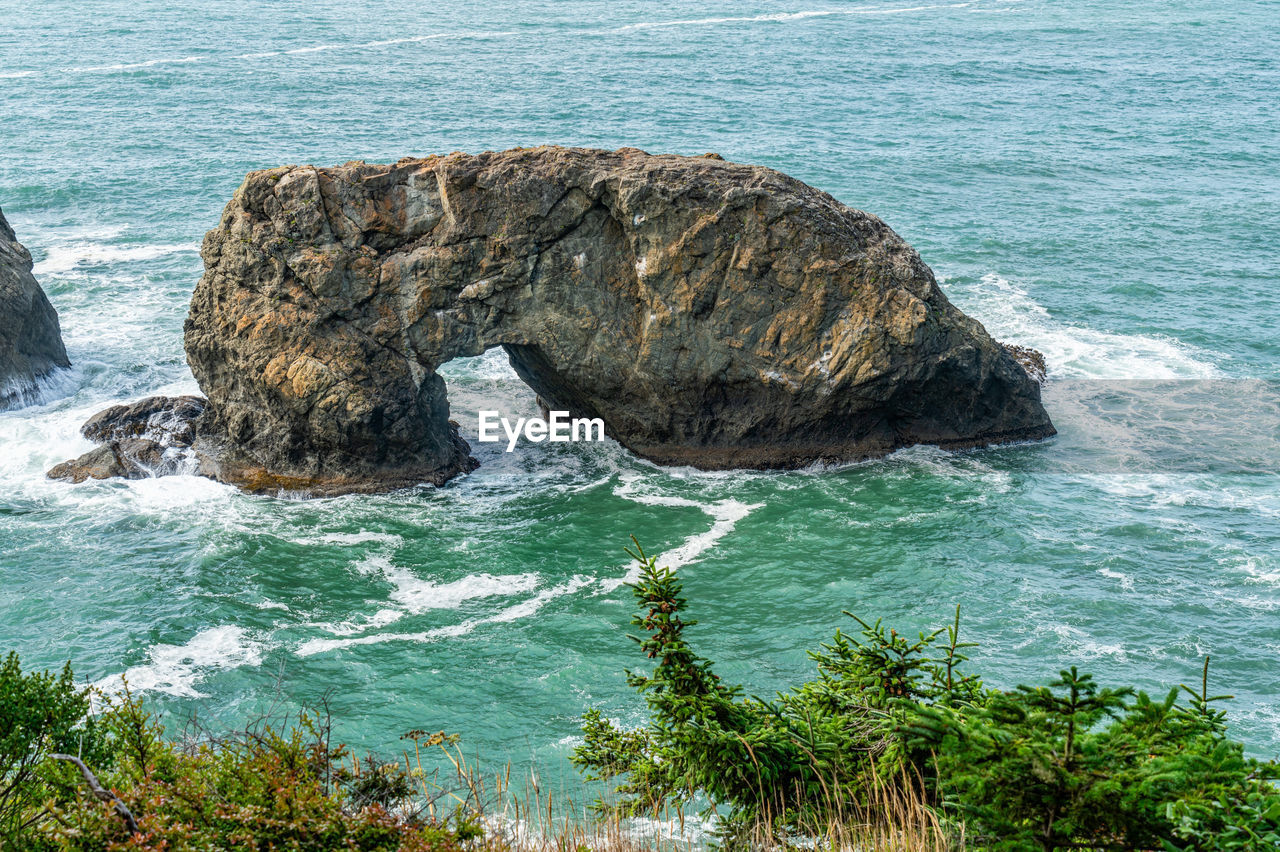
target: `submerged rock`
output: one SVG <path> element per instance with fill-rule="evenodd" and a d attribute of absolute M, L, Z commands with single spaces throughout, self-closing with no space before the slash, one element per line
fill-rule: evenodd
<path fill-rule="evenodd" d="M 32 274 L 32 258 L 26 248 L 16 240 L 16 236 L 0 210 L 0 411 L 29 404 L 38 398 L 38 382 L 55 371 L 70 366 L 61 337 L 57 313 Z"/>
<path fill-rule="evenodd" d="M 776 171 L 706 157 L 652 156 L 632 148 L 614 152 L 546 147 L 327 168 L 285 167 L 248 174 L 201 249 L 205 265 L 186 324 L 187 359 L 208 401 L 194 443 L 210 476 L 256 490 L 373 491 L 446 480 L 476 466 L 450 415 L 440 365 L 502 345 L 516 371 L 548 407 L 603 420 L 609 435 L 643 458 L 704 468 L 781 468 L 875 456 L 919 442 L 958 448 L 1053 435 L 1037 382 L 976 322 L 952 306 L 917 253 L 880 220 Z"/>

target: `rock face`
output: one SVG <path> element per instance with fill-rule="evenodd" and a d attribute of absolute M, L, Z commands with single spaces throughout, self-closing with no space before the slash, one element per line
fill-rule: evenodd
<path fill-rule="evenodd" d="M 70 366 L 61 337 L 57 314 L 32 274 L 32 257 L 19 241 L 0 210 L 0 410 L 26 405 L 38 398 L 37 382 L 58 369 Z"/>
<path fill-rule="evenodd" d="M 327 168 L 283 167 L 249 174 L 201 248 L 205 266 L 185 327 L 188 361 L 208 400 L 194 444 L 212 476 L 256 490 L 369 491 L 444 480 L 476 466 L 450 418 L 441 364 L 502 345 L 519 375 L 549 407 L 604 420 L 607 433 L 642 458 L 703 468 L 778 468 L 874 456 L 920 442 L 958 448 L 1048 436 L 1055 432 L 1040 402 L 1039 386 L 1004 347 L 948 302 L 918 254 L 880 220 L 776 171 L 706 157 L 652 156 L 632 148 L 614 152 L 548 147 Z"/>

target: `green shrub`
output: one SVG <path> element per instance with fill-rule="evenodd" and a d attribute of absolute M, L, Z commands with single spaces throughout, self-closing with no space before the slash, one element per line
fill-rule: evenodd
<path fill-rule="evenodd" d="M 686 604 L 679 579 L 636 548 L 642 576 L 634 588 L 639 612 L 631 621 L 648 635 L 633 638 L 655 666 L 650 673 L 628 673 L 628 682 L 643 694 L 652 718 L 640 730 L 622 730 L 593 709 L 584 716 L 584 742 L 572 759 L 589 778 L 615 779 L 617 800 L 601 807 L 632 815 L 703 798 L 720 818 L 721 840 L 730 847 L 766 836 L 780 842 L 825 831 L 853 814 L 873 821 L 886 784 L 923 799 L 968 847 L 999 850 L 1110 849 L 1207 850 L 1280 849 L 1280 794 L 1273 783 L 1280 775 L 1277 764 L 1247 758 L 1241 744 L 1227 738 L 1225 717 L 1208 694 L 1208 662 L 1200 692 L 1182 686 L 1160 700 L 1130 688 L 1106 689 L 1072 666 L 1047 685 L 995 691 L 965 669 L 967 643 L 959 642 L 959 610 L 951 626 L 912 639 L 858 619 L 858 635 L 838 634 L 812 655 L 817 677 L 769 701 L 743 697 L 741 688 L 724 684 L 686 640 Z"/>
<path fill-rule="evenodd" d="M 289 726 L 263 721 L 231 735 L 213 736 L 199 731 L 178 743 L 168 738 L 161 720 L 126 691 L 119 697 L 100 696 L 100 710 L 91 713 L 89 690 L 75 688 L 69 665 L 61 674 L 22 674 L 17 657 L 11 654 L 0 668 L 0 848 L 6 850 L 165 850 L 169 852 L 203 852 L 207 850 L 367 850 L 371 852 L 453 852 L 478 835 L 473 819 L 461 812 L 439 821 L 423 813 L 406 767 L 370 759 L 355 761 L 343 746 L 330 747 L 328 723 L 305 713 Z M 135 818 L 140 831 L 134 835 L 114 807 L 90 795 L 76 767 L 49 757 L 56 751 L 78 756 Z"/>
<path fill-rule="evenodd" d="M 912 644 L 896 634 L 885 635 L 878 625 L 863 630 L 884 640 L 879 648 L 840 635 L 816 655 L 820 678 L 772 701 L 743 697 L 741 688 L 724 684 L 706 659 L 696 654 L 684 639 L 685 630 L 697 623 L 682 618 L 686 605 L 679 579 L 668 569 L 660 567 L 638 547 L 632 555 L 642 563 L 642 576 L 634 591 L 640 611 L 631 622 L 649 635 L 634 639 L 647 658 L 657 661 L 652 673 L 627 673 L 629 683 L 644 695 L 653 721 L 644 729 L 624 732 L 594 709 L 585 715 L 583 744 L 571 758 L 590 779 L 618 779 L 616 801 L 598 807 L 626 815 L 656 812 L 668 803 L 680 807 L 702 796 L 721 811 L 720 834 L 730 844 L 758 840 L 762 830 L 769 835 L 827 825 L 850 813 L 863 812 L 879 791 L 867 781 L 889 744 L 885 734 L 894 715 L 893 698 L 918 695 L 932 679 L 918 652 L 933 640 L 927 636 Z"/>
<path fill-rule="evenodd" d="M 64 752 L 80 756 L 86 760 L 104 764 L 110 760 L 101 728 L 89 714 L 90 700 L 87 689 L 76 689 L 69 664 L 59 673 L 22 673 L 18 656 L 11 652 L 0 664 L 0 850 L 29 848 L 44 816 L 40 806 L 46 799 L 65 799 L 74 795 L 78 776 L 70 768 L 47 761 L 49 753 Z"/>

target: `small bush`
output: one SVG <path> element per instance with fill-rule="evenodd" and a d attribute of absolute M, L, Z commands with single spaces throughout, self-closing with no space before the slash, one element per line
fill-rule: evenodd
<path fill-rule="evenodd" d="M 29 846 L 42 818 L 40 806 L 46 799 L 65 799 L 74 794 L 78 776 L 66 766 L 52 763 L 47 759 L 50 753 L 67 752 L 97 763 L 109 762 L 109 752 L 101 726 L 89 715 L 90 701 L 87 689 L 76 689 L 70 665 L 56 675 L 48 672 L 23 674 L 17 654 L 9 653 L 0 664 L 0 849 L 21 849 Z"/>
<path fill-rule="evenodd" d="M 934 826 L 946 826 L 949 844 L 992 850 L 1114 849 L 1207 850 L 1280 849 L 1280 767 L 1244 756 L 1243 746 L 1227 737 L 1225 717 L 1208 693 L 1208 662 L 1200 690 L 1180 687 L 1159 700 L 1133 688 L 1105 689 L 1072 666 L 1045 686 L 992 690 L 967 670 L 958 612 L 951 626 L 911 638 L 858 618 L 856 635 L 840 633 L 812 655 L 818 676 L 770 701 L 744 697 L 740 687 L 725 684 L 688 643 L 682 583 L 636 547 L 642 575 L 634 588 L 639 611 L 631 623 L 646 634 L 634 639 L 654 669 L 628 675 L 628 682 L 644 696 L 652 718 L 645 728 L 623 731 L 594 709 L 584 716 L 584 742 L 572 759 L 589 778 L 614 779 L 617 799 L 601 809 L 633 815 L 703 798 L 720 818 L 720 837 L 725 846 L 771 846 L 847 834 L 852 820 L 867 829 L 902 827 L 903 802 L 924 802 L 938 822 L 920 816 L 914 828 L 931 847 L 938 843 Z"/>
<path fill-rule="evenodd" d="M 231 735 L 215 736 L 195 730 L 180 742 L 169 739 L 161 720 L 126 691 L 119 697 L 101 696 L 101 710 L 92 714 L 88 690 L 75 688 L 69 666 L 60 674 L 22 674 L 17 657 L 11 654 L 0 669 L 0 814 L 0 848 L 6 850 L 162 850 L 178 852 L 213 850 L 367 850 L 371 852 L 453 852 L 476 835 L 474 823 L 460 814 L 439 819 L 424 814 L 406 766 L 352 758 L 343 746 L 330 747 L 328 721 L 305 713 L 287 727 L 264 721 Z M 75 767 L 49 757 L 56 751 L 78 756 L 136 820 L 139 832 L 134 834 L 115 808 L 90 795 Z"/>

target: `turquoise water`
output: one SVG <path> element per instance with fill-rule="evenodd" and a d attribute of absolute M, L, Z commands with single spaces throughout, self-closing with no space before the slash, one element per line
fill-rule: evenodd
<path fill-rule="evenodd" d="M 620 669 L 638 663 L 627 634 L 627 535 L 679 566 L 701 625 L 692 634 L 728 676 L 763 694 L 809 672 L 805 653 L 857 611 L 911 630 L 942 624 L 960 603 L 979 667 L 1004 686 L 1044 677 L 1069 664 L 1159 691 L 1197 678 L 1203 654 L 1212 654 L 1215 691 L 1234 693 L 1235 730 L 1259 756 L 1280 751 L 1280 412 L 1274 383 L 1280 379 L 1280 4 L 1245 2 L 782 2 L 452 3 L 425 11 L 404 4 L 332 2 L 2 2 L 0 37 L 0 205 L 37 261 L 36 272 L 60 313 L 73 368 L 38 407 L 0 415 L 0 644 L 40 667 L 71 659 L 86 679 L 114 683 L 121 673 L 173 715 L 230 724 L 277 702 L 289 707 L 328 698 L 348 741 L 390 747 L 409 728 L 454 730 L 486 758 L 561 772 L 582 710 L 593 704 L 626 721 L 641 718 Z M 884 218 L 923 253 L 952 299 L 1000 338 L 1043 349 L 1051 367 L 1045 398 L 1061 434 L 1051 442 L 954 455 L 919 447 L 873 463 L 786 473 L 709 474 L 650 466 L 611 444 L 474 446 L 483 467 L 444 488 L 306 502 L 248 496 L 190 477 L 68 485 L 44 480 L 47 467 L 89 449 L 77 427 L 107 403 L 196 389 L 182 355 L 182 318 L 200 267 L 198 244 L 247 170 L 285 163 L 333 163 L 543 143 L 721 155 L 780 168 Z M 497 352 L 448 366 L 455 416 L 472 436 L 478 407 L 534 412 L 534 399 Z"/>

